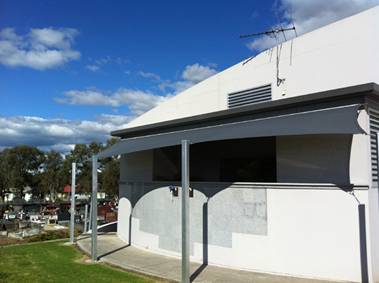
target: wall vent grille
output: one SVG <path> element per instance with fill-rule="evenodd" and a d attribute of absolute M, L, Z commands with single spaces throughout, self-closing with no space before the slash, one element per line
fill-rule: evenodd
<path fill-rule="evenodd" d="M 271 99 L 271 84 L 267 85 L 266 85 L 246 90 L 232 93 L 228 94 L 228 107 L 231 108 L 239 107 L 253 104 L 261 102 L 270 101 Z"/>
<path fill-rule="evenodd" d="M 369 109 L 370 125 L 370 143 L 371 153 L 372 181 L 374 186 L 377 187 L 378 177 L 378 153 L 377 138 L 377 134 L 379 131 L 379 110 L 376 110 L 371 108 Z"/>

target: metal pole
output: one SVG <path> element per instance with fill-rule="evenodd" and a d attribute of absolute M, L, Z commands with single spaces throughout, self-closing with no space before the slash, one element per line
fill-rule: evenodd
<path fill-rule="evenodd" d="M 359 220 L 359 228 L 360 244 L 360 248 L 361 270 L 361 282 L 364 283 L 368 283 L 369 281 L 368 266 L 368 261 L 367 256 L 368 258 L 367 249 L 367 241 L 366 230 L 365 209 L 365 205 L 363 204 L 359 204 L 358 206 Z"/>
<path fill-rule="evenodd" d="M 90 196 L 89 201 L 90 199 L 89 214 L 88 229 L 87 231 L 91 230 L 92 224 L 92 199 Z"/>
<path fill-rule="evenodd" d="M 182 267 L 181 265 L 182 273 L 182 283 L 190 283 L 190 241 L 189 218 L 189 140 L 182 140 Z"/>
<path fill-rule="evenodd" d="M 92 158 L 92 203 L 91 207 L 92 211 L 92 227 L 91 248 L 91 257 L 92 261 L 97 261 L 97 187 L 98 183 L 97 176 L 98 163 L 97 165 L 98 160 L 96 155 L 95 154 Z"/>
<path fill-rule="evenodd" d="M 73 245 L 74 241 L 74 233 L 75 215 L 75 195 L 76 177 L 76 162 L 72 163 L 72 172 L 71 191 L 71 198 L 70 217 L 70 241 Z"/>
<path fill-rule="evenodd" d="M 84 228 L 83 230 L 85 230 L 82 232 L 86 233 L 88 230 L 88 204 L 85 204 L 84 220 Z"/>

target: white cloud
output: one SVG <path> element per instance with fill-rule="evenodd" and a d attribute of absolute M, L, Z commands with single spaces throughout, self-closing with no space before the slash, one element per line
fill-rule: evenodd
<path fill-rule="evenodd" d="M 113 107 L 118 107 L 126 104 L 130 110 L 130 116 L 103 114 L 91 121 L 89 120 L 80 121 L 63 119 L 47 119 L 39 117 L 26 116 L 4 117 L 0 117 L 0 149 L 22 144 L 37 146 L 43 150 L 56 150 L 64 153 L 69 151 L 73 148 L 75 144 L 84 143 L 89 143 L 93 141 L 100 142 L 105 142 L 109 137 L 110 132 L 117 129 L 124 128 L 132 119 L 169 98 L 171 94 L 167 93 L 161 97 L 145 91 L 120 88 L 117 91 L 109 93 L 93 89 L 79 90 L 72 90 L 65 92 L 63 97 L 55 99 L 60 103 L 79 105 L 107 105 Z M 187 66 L 181 74 L 181 79 L 173 82 L 167 81 L 170 85 L 165 86 L 176 91 L 187 88 L 215 73 L 214 67 L 195 64 Z M 48 44 L 56 44 L 54 41 Z"/>
<path fill-rule="evenodd" d="M 91 58 L 89 59 L 90 63 L 85 66 L 86 69 L 90 71 L 95 72 L 99 71 L 103 66 L 110 64 L 115 64 L 120 65 L 128 63 L 128 60 L 123 59 L 120 57 L 116 57 L 116 58 L 109 56 L 107 56 L 102 58 L 96 59 L 95 60 Z"/>
<path fill-rule="evenodd" d="M 97 118 L 100 123 L 109 123 L 119 125 L 125 125 L 131 121 L 132 117 L 128 116 L 119 115 L 103 114 Z"/>
<path fill-rule="evenodd" d="M 78 31 L 77 30 L 68 28 L 57 29 L 51 28 L 31 29 L 29 33 L 25 35 L 17 35 L 14 28 L 5 28 L 0 31 L 0 64 L 1 64 L 13 67 L 27 67 L 39 70 L 43 70 L 60 66 L 72 60 L 80 59 L 80 54 L 81 53 L 71 48 Z"/>
<path fill-rule="evenodd" d="M 56 101 L 60 103 L 70 104 L 75 105 L 105 105 L 107 106 L 118 107 L 126 104 L 133 115 L 139 115 L 148 110 L 152 108 L 158 104 L 166 100 L 169 97 L 155 95 L 151 93 L 139 90 L 124 89 L 122 88 L 114 92 L 109 94 L 96 90 L 71 90 L 64 93 L 65 98 L 57 98 Z"/>
<path fill-rule="evenodd" d="M 68 28 L 58 30 L 50 28 L 43 28 L 41 29 L 31 29 L 29 34 L 32 44 L 35 49 L 40 49 L 44 50 L 47 47 L 55 48 L 60 49 L 70 49 L 73 41 L 78 32 L 77 30 Z"/>
<path fill-rule="evenodd" d="M 161 79 L 159 75 L 154 73 L 150 72 L 139 71 L 138 74 L 139 75 L 144 78 L 153 79 L 151 80 L 161 81 Z"/>
<path fill-rule="evenodd" d="M 109 137 L 110 132 L 117 129 L 125 127 L 127 123 L 131 120 L 131 117 L 118 115 L 104 115 L 99 116 L 95 121 L 80 121 L 61 119 L 46 119 L 38 117 L 23 116 L 9 117 L 0 117 L 0 127 L 2 130 L 0 133 L 0 148 L 9 147 L 17 145 L 25 144 L 37 146 L 44 150 L 54 149 L 62 152 L 66 152 L 73 148 L 74 144 L 81 143 L 89 143 L 93 141 L 100 142 L 105 142 Z"/>
<path fill-rule="evenodd" d="M 320 27 L 336 21 L 362 11 L 379 4 L 379 0 L 331 0 L 327 1 L 299 0 L 280 0 L 274 9 L 276 9 L 280 14 L 280 22 L 278 26 L 286 27 L 291 26 L 293 22 L 299 35 L 311 31 Z M 261 51 L 277 44 L 277 40 L 267 36 L 263 36 L 249 43 L 248 47 L 255 51 Z M 294 32 L 288 32 L 286 35 L 287 39 L 295 36 Z M 278 41 L 280 42 L 284 41 L 283 35 L 278 33 Z"/>
<path fill-rule="evenodd" d="M 171 81 L 169 80 L 163 81 L 159 84 L 159 88 L 164 91 L 168 89 L 172 90 L 174 95 L 175 94 L 179 93 L 189 88 L 203 80 L 204 80 L 213 75 L 217 73 L 216 67 L 214 64 L 206 65 L 201 65 L 197 63 L 191 65 L 187 65 L 184 69 L 181 74 L 181 80 L 175 81 Z"/>
<path fill-rule="evenodd" d="M 100 66 L 96 65 L 86 65 L 86 69 L 91 70 L 89 71 L 95 72 L 99 70 L 100 68 Z"/>
<path fill-rule="evenodd" d="M 54 150 L 55 151 L 65 154 L 69 152 L 74 149 L 75 145 L 76 144 L 66 144 L 58 143 L 58 144 L 43 146 L 38 146 L 41 150 L 46 151 Z"/>
<path fill-rule="evenodd" d="M 280 38 L 281 39 L 277 40 L 274 38 L 266 36 L 262 37 L 260 37 L 247 44 L 248 48 L 254 51 L 261 51 L 270 48 L 274 46 L 278 43 L 283 42 L 284 40 Z"/>
<path fill-rule="evenodd" d="M 284 12 L 284 16 L 285 20 L 289 21 L 293 20 L 295 22 L 298 32 L 302 33 L 310 31 L 343 18 L 347 17 L 379 4 L 379 0 L 340 0 L 318 1 L 283 0 L 282 1 L 282 8 Z"/>
<path fill-rule="evenodd" d="M 186 66 L 182 74 L 182 78 L 186 81 L 188 81 L 196 83 L 201 81 L 217 73 L 218 72 L 214 69 L 208 66 L 201 65 L 197 63 L 195 64 Z"/>
<path fill-rule="evenodd" d="M 91 89 L 79 90 L 69 90 L 64 93 L 64 97 L 56 98 L 55 101 L 62 104 L 81 105 L 102 105 L 114 107 L 127 106 L 133 116 L 139 115 L 147 111 L 170 98 L 173 95 L 186 89 L 218 72 L 213 67 L 201 65 L 197 63 L 192 65 L 187 65 L 184 69 L 181 75 L 181 79 L 177 81 L 163 81 L 160 76 L 154 73 L 141 71 L 137 74 L 143 77 L 151 79 L 159 83 L 158 87 L 166 93 L 163 95 L 156 95 L 148 91 L 121 88 L 114 92 L 105 92 Z"/>

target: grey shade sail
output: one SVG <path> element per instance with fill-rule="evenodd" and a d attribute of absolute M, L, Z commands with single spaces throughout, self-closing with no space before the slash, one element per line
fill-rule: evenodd
<path fill-rule="evenodd" d="M 148 135 L 120 140 L 119 142 L 99 153 L 97 158 L 103 158 L 128 153 L 181 144 L 181 140 L 189 140 L 191 144 L 211 141 L 233 139 L 275 136 L 318 134 L 351 134 L 364 133 L 357 120 L 358 116 L 358 110 L 361 105 L 355 104 L 353 105 L 343 106 L 282 115 L 242 121 L 206 127 L 188 129 L 184 130 L 160 134 Z"/>

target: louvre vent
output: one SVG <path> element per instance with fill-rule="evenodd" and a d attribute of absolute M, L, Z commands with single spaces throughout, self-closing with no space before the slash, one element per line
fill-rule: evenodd
<path fill-rule="evenodd" d="M 371 108 L 369 109 L 370 125 L 370 132 L 371 154 L 371 160 L 372 174 L 372 178 L 373 186 L 377 187 L 378 186 L 377 181 L 378 183 L 378 153 L 377 138 L 377 134 L 379 131 L 379 110 L 375 110 Z"/>
<path fill-rule="evenodd" d="M 232 108 L 249 105 L 257 103 L 271 100 L 271 84 L 267 85 L 266 85 L 242 91 L 231 93 L 228 96 L 228 108 Z"/>

